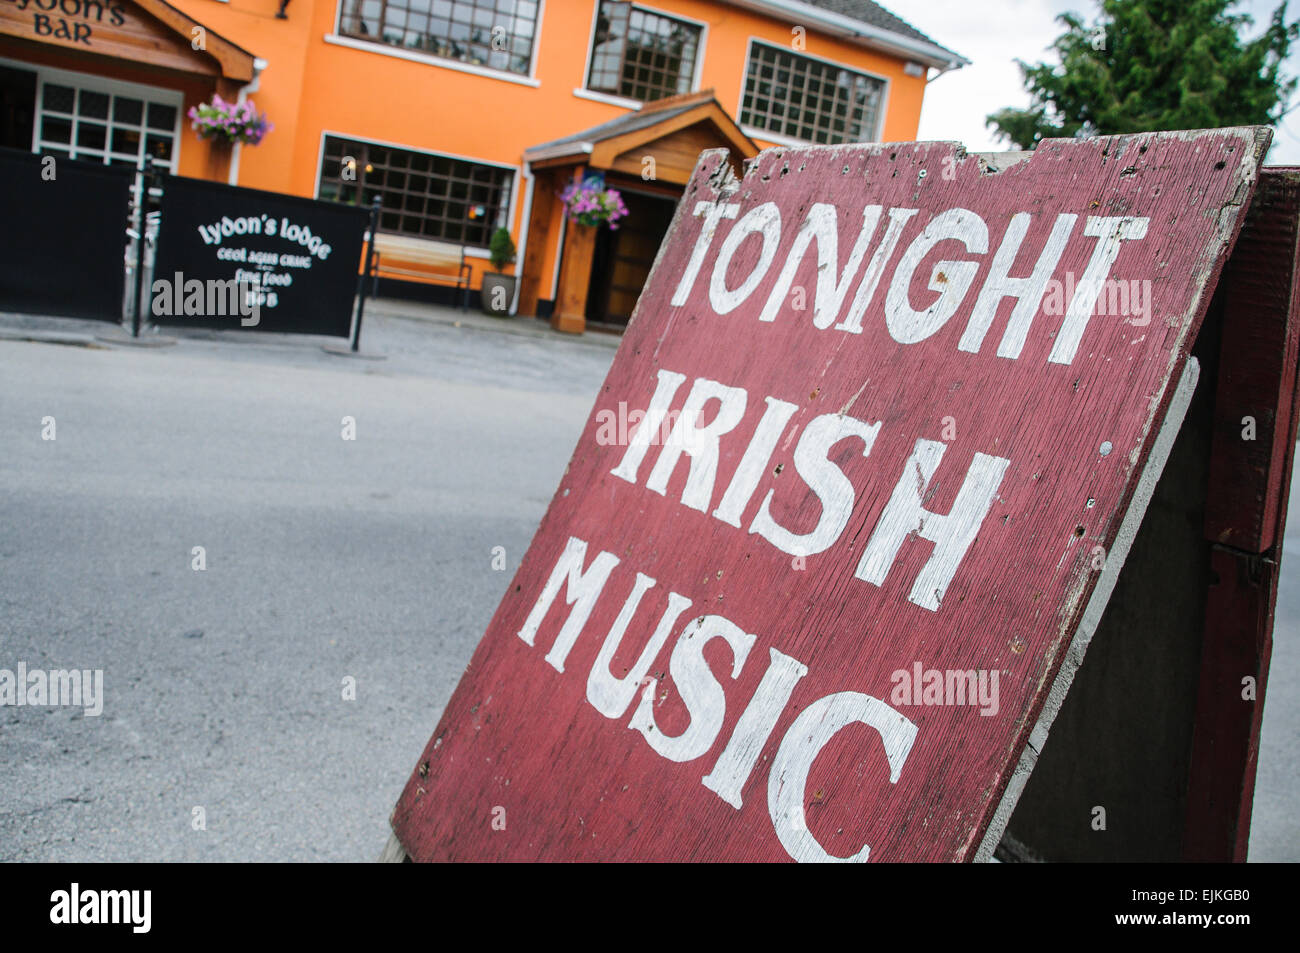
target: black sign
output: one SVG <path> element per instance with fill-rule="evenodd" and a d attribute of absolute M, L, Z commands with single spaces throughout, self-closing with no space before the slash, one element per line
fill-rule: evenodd
<path fill-rule="evenodd" d="M 0 148 L 0 310 L 121 322 L 123 311 L 125 250 L 129 194 L 134 172 L 128 169 Z"/>
<path fill-rule="evenodd" d="M 348 337 L 364 237 L 369 218 L 369 209 L 185 178 L 167 177 L 164 182 L 157 259 L 143 317 L 156 323 Z"/>

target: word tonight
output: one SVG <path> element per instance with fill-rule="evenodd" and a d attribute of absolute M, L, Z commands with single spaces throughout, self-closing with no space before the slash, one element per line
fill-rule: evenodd
<path fill-rule="evenodd" d="M 817 267 L 812 321 L 814 328 L 860 335 L 867 310 L 883 283 L 885 323 L 892 338 L 900 344 L 916 344 L 936 334 L 967 301 L 981 264 L 970 257 L 938 260 L 929 271 L 928 289 L 936 295 L 918 307 L 911 294 L 911 282 L 939 244 L 960 243 L 968 255 L 987 256 L 991 247 L 989 226 L 977 212 L 957 207 L 935 214 L 900 254 L 888 282 L 884 280 L 908 224 L 921 210 L 865 205 L 856 238 L 843 263 L 839 253 L 839 213 L 835 205 L 814 202 L 787 244 L 780 208 L 773 202 L 759 204 L 740 217 L 740 203 L 699 201 L 692 212 L 704 221 L 670 302 L 676 308 L 697 300 L 692 296 L 723 220 L 737 219 L 719 246 L 707 282 L 707 299 L 713 311 L 723 316 L 746 302 L 765 281 L 784 245 L 785 257 L 757 318 L 765 323 L 775 321 L 790 295 L 794 280 L 813 242 L 817 245 Z M 1092 243 L 1090 257 L 1077 283 L 1070 277 L 1071 294 L 1047 361 L 1067 365 L 1072 363 L 1123 243 L 1146 238 L 1148 217 L 1087 216 L 1080 229 L 1077 214 L 1057 214 L 1027 275 L 1011 275 L 1035 218 L 1029 212 L 1013 215 L 991 260 L 984 282 L 976 295 L 957 349 L 979 354 L 1005 297 L 1016 302 L 996 350 L 997 357 L 1018 359 L 1065 249 L 1079 235 Z M 759 253 L 749 272 L 732 285 L 731 265 L 741 247 L 754 235 L 761 242 Z"/>

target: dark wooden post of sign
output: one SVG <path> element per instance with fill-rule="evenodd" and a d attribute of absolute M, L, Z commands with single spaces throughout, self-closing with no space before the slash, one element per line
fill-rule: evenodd
<path fill-rule="evenodd" d="M 1272 626 L 1300 410 L 1297 376 L 1300 347 L 1300 169 L 1265 169 L 1244 231 L 1220 286 L 1224 293 L 1224 322 L 1204 524 L 1205 539 L 1211 544 L 1211 584 L 1204 603 L 1206 623 L 1190 769 L 1184 859 L 1195 861 L 1246 861 L 1259 739 L 1272 641 Z"/>
<path fill-rule="evenodd" d="M 1030 155 L 994 163 L 942 142 L 766 149 L 735 179 L 722 149 L 702 154 L 581 437 L 539 530 L 396 805 L 386 857 L 422 860 L 984 860 L 1013 839 L 1052 859 L 1240 858 L 1246 830 L 1295 415 L 1294 180 L 1268 177 L 1252 206 L 1271 132 L 1250 127 L 1045 141 Z M 1257 442 L 1240 444 L 1243 416 L 1270 420 Z M 1258 680 L 1248 703 L 1239 692 L 1244 677 Z M 1239 258 L 1227 264 L 1252 207 Z"/>
<path fill-rule="evenodd" d="M 358 300 L 351 343 L 351 351 L 355 353 L 358 349 L 367 291 L 374 269 L 375 241 L 381 207 L 381 199 L 377 196 L 371 204 L 368 238 L 364 266 L 358 284 L 357 296 Z"/>
<path fill-rule="evenodd" d="M 147 154 L 144 159 L 144 166 L 141 175 L 141 187 L 137 202 L 137 240 L 135 282 L 132 321 L 132 338 L 138 338 L 141 324 L 142 290 L 144 278 L 144 266 L 147 235 L 147 219 L 149 195 L 154 184 L 153 157 Z"/>

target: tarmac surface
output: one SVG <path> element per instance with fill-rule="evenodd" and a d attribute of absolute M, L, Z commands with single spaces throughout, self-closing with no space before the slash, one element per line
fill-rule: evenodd
<path fill-rule="evenodd" d="M 349 861 L 374 859 L 388 839 L 387 817 L 549 503 L 619 341 L 615 336 L 559 336 L 541 323 L 382 301 L 368 307 L 361 350 L 383 361 L 334 356 L 312 338 L 185 332 L 171 346 L 129 347 L 113 325 L 0 314 L 0 668 L 104 669 L 105 703 L 99 718 L 73 708 L 0 707 L 0 861 L 222 860 Z M 1256 790 L 1251 860 L 1300 860 L 1300 723 L 1297 687 L 1300 663 L 1300 498 L 1292 496 Z M 54 417 L 56 440 L 42 440 L 45 417 Z M 504 547 L 505 570 L 493 570 L 494 547 Z M 355 440 L 342 439 L 347 417 L 355 421 Z M 194 570 L 195 547 L 202 547 L 206 569 Z"/>

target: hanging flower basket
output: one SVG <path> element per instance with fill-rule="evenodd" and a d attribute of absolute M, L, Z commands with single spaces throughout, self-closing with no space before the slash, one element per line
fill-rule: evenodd
<path fill-rule="evenodd" d="M 627 215 L 628 211 L 618 191 L 606 188 L 598 180 L 588 180 L 581 183 L 571 183 L 561 194 L 568 217 L 577 224 L 595 226 L 606 224 L 614 231 L 618 228 L 617 221 Z"/>
<path fill-rule="evenodd" d="M 214 93 L 212 102 L 193 107 L 188 112 L 194 130 L 201 139 L 229 143 L 240 143 L 257 145 L 273 127 L 265 115 L 257 113 L 254 103 L 250 100 L 240 103 L 227 103 Z"/>

